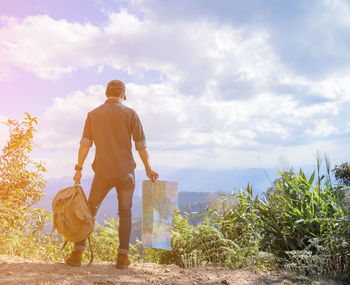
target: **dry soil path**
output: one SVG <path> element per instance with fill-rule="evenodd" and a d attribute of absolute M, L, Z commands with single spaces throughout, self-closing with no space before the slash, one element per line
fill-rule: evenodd
<path fill-rule="evenodd" d="M 292 279 L 286 275 L 266 272 L 256 272 L 245 270 L 236 270 L 225 268 L 210 267 L 202 268 L 183 269 L 175 265 L 159 265 L 151 263 L 140 263 L 132 264 L 128 270 L 119 270 L 115 268 L 114 263 L 108 262 L 96 262 L 90 266 L 83 265 L 81 268 L 72 268 L 63 263 L 47 263 L 39 261 L 27 261 L 19 258 L 0 255 L 0 284 L 63 284 L 77 284 L 81 285 L 90 284 L 100 285 L 125 284 L 182 284 L 186 285 L 195 284 L 204 284 L 208 285 L 221 284 L 252 284 L 256 285 L 261 284 L 306 284 L 298 279 Z M 323 282 L 317 284 L 332 284 Z"/>

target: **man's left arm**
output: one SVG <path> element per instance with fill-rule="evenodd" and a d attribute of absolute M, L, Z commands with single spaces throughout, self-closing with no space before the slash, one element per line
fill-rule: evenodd
<path fill-rule="evenodd" d="M 148 148 L 141 148 L 143 149 L 138 149 L 138 152 L 141 159 L 144 165 L 145 170 L 146 172 L 146 176 L 153 182 L 158 179 L 159 175 L 158 173 L 151 168 L 149 156 L 147 149 Z"/>

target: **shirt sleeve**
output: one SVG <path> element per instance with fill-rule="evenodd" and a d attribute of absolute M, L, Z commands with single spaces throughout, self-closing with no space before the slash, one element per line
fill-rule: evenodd
<path fill-rule="evenodd" d="M 132 119 L 131 132 L 132 136 L 134 141 L 136 150 L 140 150 L 145 148 L 147 147 L 146 142 L 146 140 L 142 125 L 140 120 L 137 114 L 135 112 Z"/>
<path fill-rule="evenodd" d="M 93 142 L 92 132 L 91 127 L 91 118 L 89 114 L 88 113 L 87 119 L 86 117 L 83 133 L 83 135 L 80 141 L 80 144 L 90 147 L 92 146 Z"/>

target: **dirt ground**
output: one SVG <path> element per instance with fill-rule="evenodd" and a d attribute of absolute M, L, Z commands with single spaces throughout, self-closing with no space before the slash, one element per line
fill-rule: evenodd
<path fill-rule="evenodd" d="M 245 270 L 236 270 L 225 268 L 212 267 L 184 269 L 174 265 L 159 265 L 151 263 L 139 263 L 133 264 L 126 270 L 119 270 L 115 268 L 115 264 L 110 262 L 95 262 L 90 266 L 84 265 L 79 268 L 72 268 L 63 263 L 47 263 L 39 261 L 30 261 L 15 257 L 9 257 L 4 255 L 0 255 L 0 284 L 77 284 L 81 285 L 90 284 L 101 285 L 126 284 L 182 284 L 186 285 L 195 284 L 204 284 L 208 285 L 221 284 L 252 284 L 256 285 L 261 284 L 310 284 L 310 282 L 306 282 L 299 278 L 293 278 L 285 274 L 272 273 L 268 272 L 256 272 Z M 316 282 L 311 284 L 346 284 L 330 281 L 326 282 Z"/>

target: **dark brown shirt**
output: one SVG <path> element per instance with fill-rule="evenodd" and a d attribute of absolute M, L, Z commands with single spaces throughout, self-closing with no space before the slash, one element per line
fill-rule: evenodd
<path fill-rule="evenodd" d="M 132 153 L 131 136 L 135 143 L 135 148 L 139 150 L 146 147 L 144 131 L 138 116 L 134 110 L 122 104 L 120 100 L 116 98 L 109 98 L 100 106 L 89 112 L 86 119 L 82 138 L 80 144 L 86 145 L 90 147 L 94 142 L 96 149 L 95 158 L 92 167 L 95 173 L 107 177 L 122 177 L 132 172 L 136 166 Z"/>

